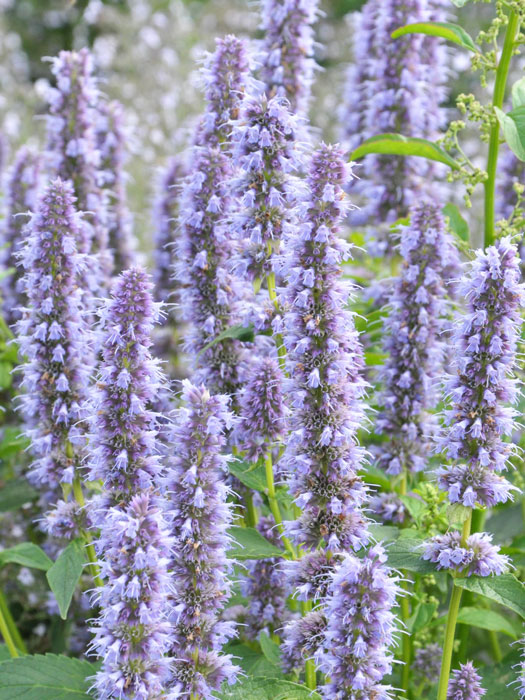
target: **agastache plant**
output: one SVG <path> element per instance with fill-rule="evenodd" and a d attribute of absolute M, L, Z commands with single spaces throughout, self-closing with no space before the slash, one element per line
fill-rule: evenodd
<path fill-rule="evenodd" d="M 481 686 L 481 679 L 471 661 L 461 665 L 459 669 L 455 669 L 450 680 L 447 695 L 447 700 L 480 700 L 486 694 L 486 690 Z"/>
<path fill-rule="evenodd" d="M 195 376 L 198 381 L 204 381 L 210 390 L 232 393 L 236 387 L 239 356 L 237 345 L 229 339 L 207 346 L 213 340 L 232 325 L 236 319 L 235 305 L 238 294 L 234 280 L 228 270 L 233 248 L 230 231 L 224 220 L 230 205 L 228 183 L 233 171 L 232 163 L 226 152 L 231 135 L 232 121 L 237 116 L 249 67 L 247 48 L 242 41 L 232 35 L 218 41 L 215 53 L 208 57 L 202 73 L 207 104 L 205 113 L 198 126 L 191 158 L 192 167 L 184 184 L 180 206 L 181 239 L 178 243 L 177 281 L 181 289 L 180 300 L 190 327 L 186 345 L 193 358 Z"/>
<path fill-rule="evenodd" d="M 104 493 L 91 508 L 93 524 L 100 534 L 95 546 L 101 560 L 101 574 L 104 584 L 95 597 L 100 612 L 93 629 L 92 650 L 102 659 L 102 668 L 97 672 L 94 684 L 100 699 L 153 700 L 162 697 L 170 671 L 168 656 L 174 638 L 169 619 L 169 600 L 173 584 L 169 570 L 173 543 L 166 519 L 167 501 L 160 494 L 162 468 L 159 455 L 157 419 L 152 407 L 163 382 L 157 362 L 150 355 L 152 327 L 159 310 L 152 298 L 152 284 L 146 272 L 139 268 L 131 268 L 117 278 L 112 295 L 103 310 L 100 345 L 102 356 L 93 406 L 92 437 L 93 445 L 90 463 L 90 479 L 102 481 Z"/>
<path fill-rule="evenodd" d="M 407 473 L 419 472 L 427 467 L 433 436 L 437 426 L 430 411 L 437 403 L 436 378 L 441 373 L 444 348 L 442 337 L 447 312 L 446 285 L 448 275 L 459 270 L 459 260 L 450 235 L 446 233 L 444 220 L 438 206 L 424 201 L 410 209 L 410 225 L 401 229 L 399 247 L 403 265 L 389 296 L 389 314 L 384 324 L 385 334 L 383 344 L 387 359 L 379 374 L 384 387 L 379 399 L 382 410 L 376 420 L 377 429 L 387 440 L 380 446 L 379 465 L 392 475 L 402 475 L 406 487 Z"/>
<path fill-rule="evenodd" d="M 19 258 L 19 252 L 24 242 L 24 230 L 28 222 L 29 213 L 35 210 L 39 183 L 40 163 L 40 158 L 26 147 L 22 147 L 17 153 L 6 183 L 6 215 L 3 227 L 3 240 L 5 247 L 2 253 L 2 266 L 11 270 L 10 274 L 2 280 L 1 287 L 4 319 L 9 326 L 20 318 L 20 309 L 25 303 L 25 298 L 21 288 L 21 280 L 22 270 Z"/>
<path fill-rule="evenodd" d="M 174 578 L 170 612 L 170 622 L 174 637 L 171 650 L 170 698 L 194 698 L 198 700 L 212 698 L 223 682 L 234 683 L 238 671 L 229 654 L 222 653 L 222 646 L 236 634 L 234 622 L 218 619 L 230 595 L 232 563 L 226 555 L 231 541 L 227 531 L 233 520 L 232 504 L 228 501 L 229 489 L 226 484 L 227 458 L 223 453 L 226 443 L 225 432 L 233 426 L 233 416 L 229 409 L 229 398 L 224 395 L 211 396 L 204 386 L 196 386 L 184 379 L 182 397 L 184 404 L 176 413 L 170 442 L 176 449 L 169 452 L 165 488 L 170 500 L 169 518 L 174 544 L 171 566 Z"/>

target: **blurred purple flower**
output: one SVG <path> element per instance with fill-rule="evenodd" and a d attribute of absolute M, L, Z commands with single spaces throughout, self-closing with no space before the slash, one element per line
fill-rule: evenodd
<path fill-rule="evenodd" d="M 487 692 L 481 685 L 481 678 L 472 663 L 469 661 L 464 664 L 460 664 L 460 668 L 453 671 L 448 685 L 447 696 L 447 700 L 479 700 Z"/>

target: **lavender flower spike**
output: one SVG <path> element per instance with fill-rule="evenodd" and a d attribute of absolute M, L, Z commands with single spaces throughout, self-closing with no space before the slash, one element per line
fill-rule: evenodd
<path fill-rule="evenodd" d="M 150 355 L 150 335 L 158 309 L 151 296 L 152 283 L 141 268 L 130 268 L 117 279 L 113 294 L 104 312 L 101 336 L 102 362 L 93 409 L 93 436 L 94 454 L 90 466 L 90 478 L 103 480 L 105 492 L 93 510 L 94 525 L 101 533 L 96 545 L 101 562 L 101 575 L 105 584 L 96 597 L 101 612 L 93 631 L 95 635 L 91 648 L 103 661 L 101 670 L 97 673 L 94 685 L 101 700 L 156 700 L 162 697 L 169 674 L 168 654 L 172 643 L 172 631 L 167 617 L 171 584 L 168 572 L 172 542 L 164 516 L 168 504 L 159 496 L 161 466 L 156 443 L 157 432 L 156 415 L 152 409 L 162 381 L 157 364 Z"/>
<path fill-rule="evenodd" d="M 205 388 L 192 385 L 188 380 L 184 380 L 182 397 L 186 405 L 177 411 L 170 443 L 176 446 L 170 461 L 165 485 L 172 505 L 171 526 L 175 544 L 173 559 L 174 586 L 171 619 L 175 637 L 172 649 L 172 671 L 169 698 L 212 698 L 224 681 L 234 682 L 237 671 L 229 656 L 221 653 L 221 648 L 235 633 L 234 623 L 227 621 L 219 621 L 218 616 L 230 594 L 229 575 L 233 566 L 225 554 L 229 544 L 227 530 L 232 522 L 232 506 L 227 500 L 229 490 L 224 480 L 227 459 L 222 453 L 226 443 L 224 432 L 232 426 L 233 417 L 228 408 L 228 397 L 221 395 L 211 396 Z"/>
<path fill-rule="evenodd" d="M 468 537 L 466 543 L 462 544 L 460 531 L 451 531 L 443 535 L 437 535 L 425 544 L 425 550 L 422 558 L 437 564 L 437 569 L 448 569 L 457 571 L 464 575 L 469 576 L 473 574 L 480 576 L 498 575 L 504 573 L 508 570 L 509 560 L 507 556 L 499 554 L 499 547 L 491 544 L 492 536 L 487 533 L 474 533 Z"/>
<path fill-rule="evenodd" d="M 287 100 L 293 112 L 303 117 L 307 116 L 315 67 L 314 52 L 314 33 L 313 26 L 319 14 L 317 0 L 262 0 L 262 25 L 265 35 L 262 45 L 262 65 L 261 76 L 265 84 L 267 97 L 278 96 Z"/>
<path fill-rule="evenodd" d="M 459 669 L 454 670 L 448 686 L 447 695 L 447 700 L 480 700 L 486 691 L 481 685 L 481 679 L 472 663 L 469 660 L 466 664 L 461 664 Z"/>
<path fill-rule="evenodd" d="M 368 698 L 383 700 L 393 697 L 393 689 L 381 683 L 383 677 L 391 672 L 393 659 L 389 651 L 394 641 L 395 617 L 392 611 L 399 591 L 396 578 L 388 576 L 385 566 L 386 556 L 381 545 L 374 545 L 361 560 L 353 554 L 345 554 L 343 562 L 335 572 L 325 608 L 327 623 L 323 647 L 317 654 L 320 669 L 331 679 L 321 690 L 322 696 L 328 700 L 364 700 Z"/>
<path fill-rule="evenodd" d="M 284 340 L 287 350 L 287 366 L 290 379 L 286 387 L 291 403 L 291 432 L 282 464 L 290 474 L 290 490 L 303 513 L 298 520 L 288 524 L 288 531 L 297 543 L 314 549 L 320 545 L 333 553 L 362 547 L 368 540 L 367 525 L 361 507 L 367 496 L 367 490 L 357 474 L 363 458 L 363 451 L 356 443 L 356 431 L 363 421 L 362 399 L 365 387 L 360 373 L 364 363 L 362 350 L 351 313 L 345 309 L 352 286 L 341 279 L 340 263 L 350 256 L 349 244 L 337 237 L 340 223 L 348 209 L 343 190 L 350 173 L 342 152 L 337 146 L 321 145 L 313 156 L 308 180 L 309 198 L 303 204 L 297 233 L 288 241 L 289 253 L 285 263 L 285 273 L 289 281 L 287 296 L 289 310 L 284 319 Z"/>
<path fill-rule="evenodd" d="M 444 347 L 441 336 L 444 326 L 446 307 L 445 278 L 450 269 L 459 267 L 459 257 L 450 236 L 445 230 L 445 224 L 438 205 L 426 201 L 413 207 L 410 212 L 410 225 L 401 231 L 399 248 L 403 259 L 402 267 L 389 298 L 390 312 L 385 324 L 386 333 L 384 347 L 388 357 L 380 375 L 384 388 L 379 401 L 383 408 L 377 419 L 377 431 L 386 436 L 386 442 L 381 445 L 379 464 L 389 474 L 397 475 L 404 471 L 417 472 L 426 468 L 433 435 L 437 427 L 429 412 L 437 402 L 435 380 L 441 369 Z"/>
<path fill-rule="evenodd" d="M 22 407 L 28 426 L 35 458 L 30 473 L 31 480 L 52 490 L 57 488 L 60 483 L 72 483 L 80 468 L 86 436 L 82 422 L 92 366 L 89 337 L 82 310 L 81 290 L 77 287 L 77 280 L 84 268 L 84 261 L 75 248 L 77 235 L 81 222 L 74 208 L 74 198 L 70 184 L 56 178 L 46 189 L 28 226 L 28 239 L 20 255 L 24 269 L 23 288 L 28 300 L 28 306 L 17 326 L 21 357 L 28 358 L 23 367 L 23 388 Z"/>
<path fill-rule="evenodd" d="M 19 252 L 23 244 L 24 229 L 28 221 L 27 215 L 35 210 L 39 182 L 40 158 L 23 146 L 17 153 L 7 181 L 6 219 L 4 223 L 3 241 L 6 246 L 2 252 L 2 265 L 4 269 L 13 268 L 14 272 L 2 280 L 1 285 L 4 318 L 7 324 L 11 325 L 20 318 L 20 307 L 25 305 L 25 297 L 22 291 L 21 273 L 19 257 Z"/>
<path fill-rule="evenodd" d="M 524 286 L 518 282 L 520 278 L 519 260 L 515 246 L 504 237 L 485 251 L 477 251 L 475 260 L 470 264 L 470 274 L 462 281 L 459 292 L 468 302 L 467 315 L 455 329 L 456 373 L 448 378 L 446 389 L 452 405 L 444 414 L 446 427 L 439 439 L 438 444 L 448 458 L 460 462 L 457 466 L 440 468 L 437 473 L 440 487 L 447 491 L 450 501 L 472 508 L 477 504 L 490 507 L 510 499 L 512 487 L 501 474 L 505 468 L 513 447 L 502 439 L 514 431 L 515 410 L 508 406 L 515 404 L 518 395 L 517 382 L 512 373 L 516 358 L 516 347 L 521 325 L 520 308 L 525 302 Z"/>
<path fill-rule="evenodd" d="M 232 173 L 232 162 L 223 148 L 230 140 L 232 126 L 231 121 L 237 114 L 248 72 L 248 58 L 245 44 L 233 35 L 217 42 L 216 52 L 208 60 L 203 70 L 203 76 L 206 88 L 207 108 L 198 129 L 191 159 L 192 169 L 184 184 L 180 210 L 181 233 L 177 254 L 180 261 L 177 270 L 177 281 L 181 289 L 180 298 L 190 329 L 186 344 L 195 363 L 196 381 L 203 381 L 212 392 L 234 393 L 237 383 L 238 350 L 232 339 L 219 342 L 204 350 L 210 341 L 236 322 L 235 300 L 240 294 L 228 269 L 233 252 L 230 230 L 223 220 L 231 206 L 227 185 Z"/>

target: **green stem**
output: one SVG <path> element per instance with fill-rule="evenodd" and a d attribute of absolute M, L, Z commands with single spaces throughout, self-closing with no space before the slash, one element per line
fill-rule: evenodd
<path fill-rule="evenodd" d="M 269 297 L 277 311 L 280 311 L 276 289 L 275 273 L 272 272 L 268 274 L 266 279 Z M 286 350 L 284 344 L 281 334 L 276 333 L 274 335 L 278 357 L 279 365 L 282 371 L 285 371 Z"/>
<path fill-rule="evenodd" d="M 12 658 L 16 658 L 20 656 L 19 650 L 17 648 L 12 637 L 9 627 L 5 618 L 2 610 L 0 608 L 0 634 L 4 640 L 7 647 L 10 655 Z"/>
<path fill-rule="evenodd" d="M 495 231 L 495 192 L 497 165 L 499 149 L 499 136 L 500 126 L 498 120 L 490 129 L 489 146 L 487 166 L 487 179 L 484 184 L 485 192 L 485 204 L 484 209 L 485 221 L 484 242 L 485 248 L 493 243 Z M 511 10 L 509 16 L 501 57 L 497 68 L 492 105 L 498 108 L 502 108 L 511 59 L 514 49 L 515 38 L 519 28 L 519 18 L 515 11 Z"/>
<path fill-rule="evenodd" d="M 4 593 L 0 589 L 0 611 L 9 629 L 12 638 L 17 648 L 22 654 L 26 655 L 28 652 L 24 642 L 19 632 L 15 622 L 12 616 L 6 599 Z"/>
<path fill-rule="evenodd" d="M 101 578 L 96 554 L 90 533 L 86 531 L 82 531 L 82 536 L 86 544 L 86 551 L 89 563 L 90 571 L 95 584 L 98 588 L 103 586 L 103 582 Z M 73 493 L 76 501 L 81 508 L 85 508 L 85 501 L 79 477 L 77 475 L 73 481 Z"/>
<path fill-rule="evenodd" d="M 412 645 L 411 635 L 407 632 L 402 635 L 402 658 L 403 662 L 402 673 L 402 682 L 401 687 L 407 696 L 409 688 L 411 667 Z M 407 594 L 401 597 L 401 613 L 403 622 L 406 623 L 410 616 L 410 608 Z M 406 583 L 404 583 L 403 588 L 407 589 Z"/>
<path fill-rule="evenodd" d="M 438 689 L 437 700 L 447 700 L 447 695 L 456 628 L 457 619 L 461 601 L 462 589 L 453 585 L 447 618 L 441 668 Z M 464 547 L 470 534 L 472 519 L 472 509 L 463 525 L 461 541 L 461 545 Z"/>
<path fill-rule="evenodd" d="M 278 501 L 276 497 L 273 470 L 273 463 L 271 453 L 267 453 L 265 457 L 265 468 L 267 488 L 268 493 L 267 494 L 270 508 L 284 544 L 286 548 L 295 560 L 296 554 L 293 546 L 291 542 L 284 534 L 284 530 L 282 518 Z"/>
<path fill-rule="evenodd" d="M 313 659 L 309 659 L 305 661 L 305 679 L 306 685 L 309 690 L 315 690 L 317 686 L 316 670 L 315 663 Z M 303 617 L 307 615 L 312 609 L 312 603 L 309 601 L 302 601 L 301 604 L 301 611 Z"/>

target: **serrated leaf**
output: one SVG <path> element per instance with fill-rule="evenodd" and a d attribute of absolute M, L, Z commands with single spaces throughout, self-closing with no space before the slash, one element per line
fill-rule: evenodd
<path fill-rule="evenodd" d="M 245 673 L 251 676 L 263 676 L 269 678 L 276 678 L 280 679 L 284 676 L 281 668 L 269 662 L 264 655 L 257 650 L 251 648 L 244 644 L 232 644 L 225 647 L 226 652 L 233 655 L 235 664 L 239 666 Z"/>
<path fill-rule="evenodd" d="M 93 664 L 64 656 L 44 655 L 23 656 L 0 663 L 0 700 L 78 700 L 92 697 L 88 693 L 91 683 L 88 679 L 94 675 L 96 668 Z"/>
<path fill-rule="evenodd" d="M 521 106 L 506 114 L 500 108 L 494 107 L 496 115 L 501 126 L 507 144 L 520 161 L 525 161 L 525 106 Z"/>
<path fill-rule="evenodd" d="M 390 546 L 386 550 L 389 566 L 399 570 L 406 570 L 418 573 L 430 573 L 436 570 L 435 565 L 422 559 L 422 544 L 425 540 L 418 538 L 401 537 Z"/>
<path fill-rule="evenodd" d="M 268 634 L 262 631 L 259 636 L 259 640 L 262 651 L 266 659 L 271 663 L 276 666 L 280 667 L 281 661 L 281 654 L 279 645 L 270 638 Z"/>
<path fill-rule="evenodd" d="M 75 590 L 83 570 L 86 559 L 83 542 L 80 538 L 70 542 L 46 574 L 50 587 L 55 596 L 60 612 L 61 619 L 66 619 L 68 610 Z"/>
<path fill-rule="evenodd" d="M 517 638 L 516 632 L 509 620 L 502 615 L 494 611 L 487 609 L 483 609 L 472 607 L 462 607 L 458 614 L 458 622 L 483 629 L 492 631 L 501 632 L 515 639 Z"/>
<path fill-rule="evenodd" d="M 525 586 L 516 577 L 511 574 L 504 574 L 499 576 L 487 577 L 472 576 L 467 578 L 459 578 L 455 579 L 455 585 L 462 588 L 477 594 L 482 595 L 512 610 L 525 619 Z"/>
<path fill-rule="evenodd" d="M 264 677 L 253 677 L 244 679 L 229 688 L 223 688 L 221 693 L 216 696 L 222 700 L 321 700 L 321 696 L 317 692 L 309 690 L 306 686 L 293 683 L 289 681 L 273 679 Z"/>
<path fill-rule="evenodd" d="M 0 566 L 9 563 L 13 563 L 32 568 L 48 571 L 53 564 L 52 560 L 48 556 L 38 545 L 29 542 L 22 543 L 13 547 L 0 551 Z"/>
<path fill-rule="evenodd" d="M 469 227 L 467 221 L 463 218 L 457 205 L 448 202 L 442 209 L 443 214 L 448 217 L 451 229 L 461 241 L 468 243 L 470 238 L 469 233 Z"/>
<path fill-rule="evenodd" d="M 374 523 L 369 525 L 369 531 L 374 540 L 381 542 L 392 542 L 398 539 L 400 531 L 397 527 Z"/>
<path fill-rule="evenodd" d="M 517 109 L 518 107 L 525 106 L 525 77 L 515 82 L 512 87 L 512 103 L 513 109 Z"/>
<path fill-rule="evenodd" d="M 400 499 L 407 509 L 409 513 L 418 526 L 426 510 L 426 506 L 424 502 L 417 498 L 409 495 L 401 496 L 400 495 Z"/>
<path fill-rule="evenodd" d="M 200 350 L 197 356 L 198 357 L 214 345 L 226 339 L 237 339 L 243 342 L 253 342 L 255 336 L 254 325 L 246 326 L 240 324 L 228 328 L 207 344 Z"/>
<path fill-rule="evenodd" d="M 419 603 L 410 617 L 406 622 L 407 628 L 410 634 L 415 634 L 425 628 L 430 623 L 437 608 L 437 603 Z"/>
<path fill-rule="evenodd" d="M 0 512 L 7 512 L 16 510 L 25 504 L 35 500 L 38 496 L 38 491 L 31 486 L 25 478 L 7 481 L 0 489 Z"/>
<path fill-rule="evenodd" d="M 459 25 L 453 23 L 443 22 L 421 22 L 406 25 L 395 30 L 391 36 L 395 39 L 408 34 L 421 34 L 438 37 L 445 39 L 463 47 L 470 51 L 477 53 L 478 50 L 471 36 Z"/>
<path fill-rule="evenodd" d="M 421 157 L 443 163 L 454 169 L 459 169 L 458 165 L 439 145 L 424 139 L 411 137 L 406 137 L 399 134 L 389 133 L 385 133 L 370 138 L 363 142 L 351 155 L 351 160 L 358 159 L 372 153 L 392 155 Z"/>
<path fill-rule="evenodd" d="M 267 486 L 265 468 L 263 464 L 256 463 L 252 464 L 238 460 L 229 462 L 228 467 L 230 472 L 245 485 L 254 490 L 261 492 L 266 492 Z"/>
<path fill-rule="evenodd" d="M 266 539 L 255 528 L 245 528 L 237 526 L 232 526 L 229 530 L 229 534 L 232 539 L 231 547 L 228 551 L 228 557 L 240 561 L 252 559 L 260 559 L 284 556 L 284 552 Z"/>

